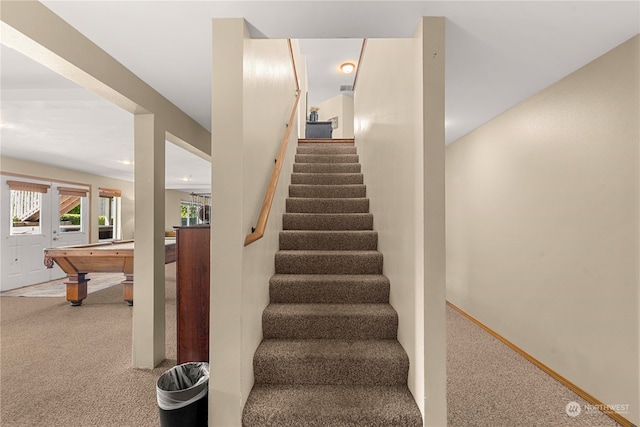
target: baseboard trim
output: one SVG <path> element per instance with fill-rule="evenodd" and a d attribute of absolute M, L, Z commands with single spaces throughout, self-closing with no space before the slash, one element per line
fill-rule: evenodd
<path fill-rule="evenodd" d="M 526 352 L 470 315 L 465 312 L 461 309 L 450 302 L 446 301 L 447 305 L 471 321 L 529 361 L 543 371 L 591 404 L 599 408 L 606 408 L 604 404 L 593 396 L 585 391 Z M 624 427 L 636 427 L 633 423 L 620 414 L 613 411 L 601 411 L 605 414 Z"/>

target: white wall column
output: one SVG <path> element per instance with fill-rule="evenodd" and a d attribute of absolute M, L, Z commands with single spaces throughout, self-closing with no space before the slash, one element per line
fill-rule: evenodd
<path fill-rule="evenodd" d="M 165 178 L 165 131 L 154 114 L 137 114 L 134 119 L 135 222 L 133 334 L 132 362 L 135 368 L 153 368 L 165 359 L 165 276 L 164 272 Z"/>
<path fill-rule="evenodd" d="M 214 19 L 212 27 L 212 128 L 216 130 L 212 134 L 212 200 L 211 245 L 210 339 L 209 426 L 232 426 L 241 424 L 242 401 L 241 388 L 242 291 L 243 287 L 242 265 L 244 236 L 248 231 L 243 222 L 243 57 L 245 39 L 249 36 L 243 19 Z"/>
<path fill-rule="evenodd" d="M 424 426 L 440 426 L 447 424 L 446 397 L 446 359 L 446 260 L 445 237 L 445 145 L 444 123 L 445 103 L 445 19 L 441 17 L 424 17 L 422 21 L 422 49 L 423 157 L 424 249 L 424 399 Z"/>
<path fill-rule="evenodd" d="M 425 426 L 446 426 L 447 415 L 446 396 L 445 239 L 444 196 L 444 18 L 424 17 L 411 39 L 369 39 L 360 69 L 354 101 L 354 130 L 371 209 L 375 219 L 374 226 L 379 235 L 378 248 L 384 255 L 384 273 L 391 281 L 390 302 L 399 314 L 398 340 L 407 352 L 410 361 L 408 385 L 422 412 Z"/>

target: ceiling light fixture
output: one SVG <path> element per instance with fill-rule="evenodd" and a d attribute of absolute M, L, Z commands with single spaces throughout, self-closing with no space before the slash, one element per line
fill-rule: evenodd
<path fill-rule="evenodd" d="M 348 74 L 352 73 L 355 69 L 355 64 L 348 62 L 340 65 L 340 69 L 345 73 Z"/>

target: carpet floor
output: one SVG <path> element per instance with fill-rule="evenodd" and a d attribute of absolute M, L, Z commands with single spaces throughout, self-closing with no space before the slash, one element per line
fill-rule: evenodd
<path fill-rule="evenodd" d="M 175 305 L 175 264 L 167 264 L 166 269 L 166 296 L 167 360 L 153 370 L 131 369 L 131 309 L 122 300 L 122 286 L 118 285 L 89 295 L 81 307 L 71 307 L 64 298 L 18 298 L 0 297 L 0 425 L 4 427 L 151 427 L 159 424 L 155 387 L 155 383 L 161 374 L 175 365 L 176 352 Z M 451 308 L 447 307 L 447 379 L 448 425 L 456 427 L 528 427 L 532 426 L 559 427 L 605 427 L 618 425 L 599 411 L 583 411 L 576 417 L 570 417 L 565 413 L 566 404 L 574 400 L 584 407 L 586 402 Z"/>
<path fill-rule="evenodd" d="M 44 283 L 28 286 L 1 292 L 0 296 L 5 297 L 66 297 L 66 286 L 65 284 L 66 278 L 61 278 Z M 90 273 L 85 276 L 89 279 L 87 286 L 87 293 L 90 294 L 120 284 L 124 279 L 123 273 Z"/>
<path fill-rule="evenodd" d="M 588 410 L 587 402 L 452 308 L 447 305 L 447 387 L 448 425 L 452 427 L 598 427 L 619 426 L 616 422 L 598 410 Z M 571 402 L 577 402 L 583 409 L 575 418 L 567 415 L 566 407 Z"/>
<path fill-rule="evenodd" d="M 123 290 L 121 284 L 90 294 L 80 307 L 71 307 L 64 297 L 34 297 L 30 298 L 0 297 L 0 425 L 4 427 L 88 427 L 93 426 L 146 427 L 159 425 L 155 384 L 160 375 L 176 364 L 175 263 L 166 265 L 166 360 L 153 370 L 135 369 L 131 368 L 132 322 L 132 309 L 122 300 Z"/>

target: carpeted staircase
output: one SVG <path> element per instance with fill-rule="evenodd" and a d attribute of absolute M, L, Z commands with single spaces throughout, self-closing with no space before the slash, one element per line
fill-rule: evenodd
<path fill-rule="evenodd" d="M 306 142 L 301 141 L 298 146 L 280 239 L 280 249 L 275 256 L 275 274 L 270 281 L 270 303 L 263 313 L 263 339 L 254 356 L 255 384 L 244 407 L 243 426 L 422 426 L 421 414 L 407 385 L 409 362 L 408 356 L 397 340 L 398 315 L 389 303 L 389 280 L 382 274 L 383 256 L 377 249 L 377 240 L 355 145 L 351 142 Z"/>

